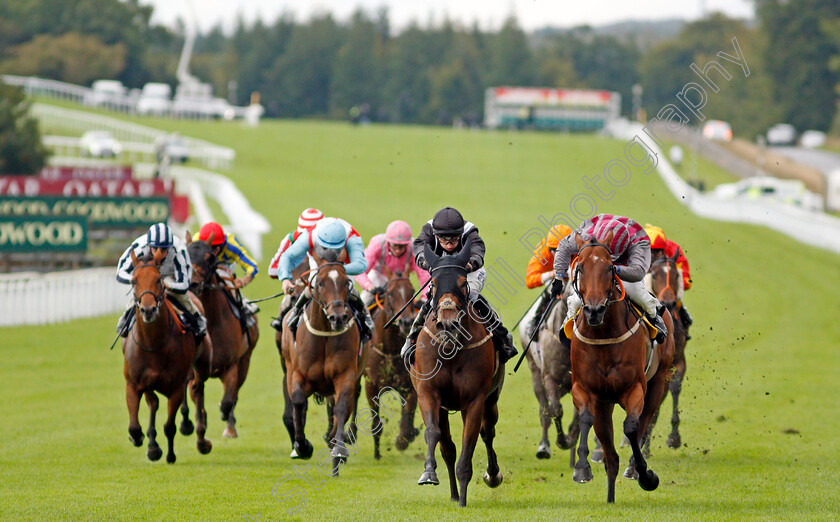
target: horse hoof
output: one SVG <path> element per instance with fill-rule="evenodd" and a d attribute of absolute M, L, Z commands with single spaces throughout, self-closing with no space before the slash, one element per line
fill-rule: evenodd
<path fill-rule="evenodd" d="M 679 434 L 672 434 L 668 439 L 666 444 L 669 448 L 676 449 L 680 447 L 681 445 L 681 438 Z"/>
<path fill-rule="evenodd" d="M 439 485 L 439 481 L 436 474 L 434 470 L 425 470 L 418 481 L 418 485 L 435 485 L 435 486 Z"/>
<path fill-rule="evenodd" d="M 395 441 L 395 444 L 396 448 L 400 451 L 404 451 L 408 446 L 410 441 L 405 437 L 401 435 L 398 435 Z"/>
<path fill-rule="evenodd" d="M 420 432 L 421 431 L 417 428 L 412 428 L 410 431 L 408 436 L 406 437 L 409 443 L 413 442 L 419 434 Z"/>
<path fill-rule="evenodd" d="M 594 450 L 593 450 L 590 457 L 590 461 L 593 463 L 603 463 L 604 457 L 604 453 L 602 449 L 596 449 Z"/>
<path fill-rule="evenodd" d="M 303 445 L 297 442 L 294 443 L 294 453 L 297 453 L 298 456 L 295 458 L 306 459 L 312 458 L 311 457 L 314 449 L 312 445 L 308 440 L 304 439 Z"/>
<path fill-rule="evenodd" d="M 132 444 L 136 447 L 140 447 L 143 443 L 144 436 L 140 428 L 133 432 L 130 428 L 129 433 L 129 439 Z"/>
<path fill-rule="evenodd" d="M 181 423 L 179 429 L 181 434 L 185 436 L 191 435 L 194 431 L 194 424 L 188 419 L 184 419 Z"/>
<path fill-rule="evenodd" d="M 238 433 L 234 427 L 228 426 L 224 431 L 222 435 L 225 438 L 233 439 L 238 437 Z"/>
<path fill-rule="evenodd" d="M 375 460 L 380 460 L 381 458 L 381 456 L 380 452 L 376 451 L 374 456 Z"/>
<path fill-rule="evenodd" d="M 176 461 L 176 457 L 174 453 L 170 454 L 168 454 L 166 460 L 168 464 L 174 464 Z"/>
<path fill-rule="evenodd" d="M 147 458 L 152 461 L 157 461 L 161 458 L 162 454 L 161 448 L 156 446 L 157 447 L 149 447 L 147 451 Z"/>
<path fill-rule="evenodd" d="M 570 440 L 566 437 L 562 437 L 558 435 L 556 442 L 557 446 L 561 449 L 566 450 L 572 448 L 576 440 Z"/>
<path fill-rule="evenodd" d="M 639 477 L 639 484 L 642 489 L 646 491 L 652 491 L 656 490 L 659 484 L 659 479 L 657 475 L 651 470 L 647 470 L 646 474 Z"/>
<path fill-rule="evenodd" d="M 332 439 L 329 434 L 330 433 L 325 433 L 322 438 L 331 448 L 332 446 L 331 441 Z"/>
<path fill-rule="evenodd" d="M 290 454 L 290 458 L 295 459 L 299 459 L 300 457 L 296 450 L 297 449 L 293 449 Z"/>
<path fill-rule="evenodd" d="M 209 440 L 205 439 L 205 440 L 197 442 L 197 448 L 200 454 L 205 455 L 210 453 L 212 449 L 212 444 Z"/>
<path fill-rule="evenodd" d="M 631 465 L 629 466 L 628 466 L 623 474 L 624 477 L 629 479 L 632 480 L 637 480 L 639 479 L 639 475 L 635 468 L 635 466 Z"/>
<path fill-rule="evenodd" d="M 573 474 L 573 478 L 574 482 L 581 483 L 586 483 L 590 482 L 593 478 L 591 467 L 584 468 L 576 468 Z"/>
<path fill-rule="evenodd" d="M 485 484 L 491 488 L 495 488 L 499 486 L 503 481 L 503 475 L 500 470 L 494 477 L 491 477 L 486 471 L 483 477 Z"/>
<path fill-rule="evenodd" d="M 536 455 L 537 459 L 551 459 L 551 452 L 548 444 L 541 444 L 538 449 Z"/>
<path fill-rule="evenodd" d="M 342 458 L 346 460 L 349 456 L 349 452 L 343 444 L 336 444 L 331 451 L 331 456 L 335 458 Z"/>

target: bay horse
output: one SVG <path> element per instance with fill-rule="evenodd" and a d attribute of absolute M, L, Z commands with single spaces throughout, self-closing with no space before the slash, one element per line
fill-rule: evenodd
<path fill-rule="evenodd" d="M 587 439 L 589 431 L 593 426 L 604 451 L 604 461 L 608 482 L 607 503 L 615 502 L 615 484 L 619 461 L 613 438 L 613 407 L 618 403 L 627 413 L 623 427 L 633 452 L 631 463 L 642 490 L 653 491 L 659 486 L 659 478 L 647 465 L 640 446 L 652 419 L 662 401 L 674 354 L 673 323 L 668 313 L 664 318 L 669 333 L 664 345 L 652 344 L 647 326 L 624 297 L 623 284 L 617 276 L 608 246 L 614 237 L 610 231 L 601 244 L 594 236 L 587 242 L 576 234 L 578 253 L 571 281 L 582 302 L 582 312 L 574 321 L 574 334 L 571 339 L 572 395 L 580 420 L 580 443 L 573 478 L 575 482 L 584 483 L 592 480 L 592 471 L 586 457 L 589 453 Z M 658 356 L 659 364 L 650 368 L 651 378 L 646 377 L 646 355 L 651 347 L 654 362 Z"/>
<path fill-rule="evenodd" d="M 259 336 L 258 324 L 246 328 L 234 314 L 231 301 L 237 299 L 237 294 L 232 285 L 232 279 L 217 272 L 218 259 L 212 252 L 211 245 L 213 234 L 204 241 L 193 241 L 187 236 L 188 249 L 193 270 L 191 288 L 194 294 L 199 297 L 204 308 L 207 322 L 207 331 L 212 340 L 213 349 L 211 355 L 210 377 L 216 377 L 222 381 L 224 392 L 220 405 L 221 419 L 227 423 L 223 436 L 227 438 L 237 438 L 238 434 L 235 425 L 234 409 L 238 400 L 238 394 L 247 377 L 252 353 Z"/>
<path fill-rule="evenodd" d="M 346 441 L 345 423 L 352 419 L 355 403 L 366 358 L 366 352 L 360 343 L 360 333 L 348 301 L 353 282 L 346 274 L 343 262 L 327 260 L 316 269 L 314 278 L 308 279 L 307 286 L 312 297 L 301 317 L 302 322 L 293 340 L 290 328 L 284 328 L 282 336 L 282 354 L 287 368 L 286 385 L 292 402 L 294 431 L 293 455 L 305 459 L 312 458 L 313 446 L 306 438 L 304 432 L 308 399 L 313 393 L 325 397 L 335 394 L 334 423 L 334 435 L 332 439 L 333 475 L 338 477 L 338 470 L 346 461 L 349 456 Z M 351 445 L 356 446 L 355 437 L 351 433 Z"/>
<path fill-rule="evenodd" d="M 479 433 L 487 449 L 488 463 L 483 479 L 493 489 L 504 481 L 493 446 L 498 415 L 498 401 L 504 381 L 504 364 L 499 362 L 490 333 L 467 300 L 468 291 L 466 266 L 469 260 L 470 240 L 456 256 L 437 256 L 426 244 L 425 257 L 431 266 L 433 285 L 430 294 L 432 309 L 418 338 L 414 354 L 416 366 L 410 371 L 412 383 L 417 392 L 420 409 L 426 427 L 425 436 L 428 451 L 424 471 L 419 480 L 418 485 L 438 485 L 435 454 L 437 444 L 441 443 L 441 454 L 446 464 L 449 475 L 451 499 L 466 507 L 467 489 L 473 473 L 472 459 Z M 448 412 L 460 411 L 464 425 L 462 440 L 462 451 L 456 467 L 456 447 L 451 437 Z"/>
<path fill-rule="evenodd" d="M 414 416 L 417 404 L 417 395 L 414 389 L 408 372 L 400 359 L 400 351 L 419 309 L 412 300 L 414 288 L 409 278 L 403 275 L 411 268 L 407 265 L 405 271 L 392 272 L 383 263 L 383 274 L 387 279 L 384 298 L 375 297 L 373 318 L 375 326 L 370 343 L 370 349 L 365 372 L 366 378 L 366 394 L 370 408 L 375 414 L 374 419 L 380 419 L 380 410 L 382 394 L 392 390 L 398 394 L 402 407 L 399 433 L 395 442 L 397 449 L 403 452 L 420 432 L 414 426 Z M 375 460 L 381 458 L 380 447 L 381 423 L 373 431 Z M 408 305 L 392 328 L 385 329 L 384 324 L 408 302 Z"/>
<path fill-rule="evenodd" d="M 174 452 L 175 416 L 186 395 L 185 385 L 192 368 L 194 376 L 188 386 L 197 410 L 197 449 L 202 454 L 208 454 L 212 448 L 211 442 L 205 438 L 206 426 L 206 413 L 204 409 L 204 382 L 208 379 L 210 342 L 207 338 L 198 348 L 193 333 L 183 328 L 176 319 L 173 307 L 166 298 L 166 289 L 161 278 L 160 266 L 167 254 L 157 251 L 152 258 L 139 259 L 132 249 L 131 254 L 133 268 L 132 283 L 137 320 L 122 345 L 124 357 L 124 375 L 126 382 L 126 401 L 129 413 L 129 439 L 137 448 L 143 443 L 143 435 L 138 419 L 140 397 L 144 396 L 151 412 L 147 434 L 149 438 L 147 457 L 153 461 L 159 460 L 163 453 L 156 441 L 155 418 L 159 403 L 156 392 L 168 397 L 168 416 L 163 428 L 168 442 L 167 463 L 173 463 L 177 460 Z M 201 305 L 195 297 L 191 297 L 201 311 Z"/>
<path fill-rule="evenodd" d="M 565 294 L 562 298 L 549 303 L 550 310 L 526 356 L 532 376 L 532 387 L 540 406 L 539 411 L 542 430 L 541 439 L 535 456 L 539 459 L 551 459 L 551 446 L 548 440 L 549 428 L 553 420 L 557 432 L 556 445 L 563 450 L 570 449 L 571 466 L 574 466 L 574 448 L 579 432 L 579 426 L 577 410 L 574 414 L 566 434 L 562 425 L 563 409 L 560 399 L 571 391 L 571 363 L 569 350 L 560 341 L 558 334 L 562 328 L 567 309 Z M 531 336 L 523 327 L 520 331 L 520 339 L 523 349 L 527 346 Z M 572 291 L 567 287 L 564 294 Z"/>
<path fill-rule="evenodd" d="M 685 375 L 686 367 L 685 348 L 687 341 L 687 331 L 679 317 L 677 296 L 681 275 L 676 263 L 678 253 L 671 257 L 662 256 L 652 262 L 650 269 L 651 288 L 654 294 L 668 310 L 673 318 L 675 349 L 673 363 L 673 373 L 668 388 L 672 396 L 673 404 L 671 423 L 672 429 L 666 443 L 669 448 L 676 449 L 681 446 L 681 437 L 679 431 L 680 418 L 678 405 L 682 382 Z M 654 418 L 645 443 L 646 455 L 650 450 L 650 432 L 658 417 L 658 412 Z M 667 394 L 667 390 L 663 396 L 663 402 Z"/>

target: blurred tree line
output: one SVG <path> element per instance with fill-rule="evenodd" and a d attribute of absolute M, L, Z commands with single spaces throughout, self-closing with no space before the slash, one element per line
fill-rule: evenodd
<path fill-rule="evenodd" d="M 676 38 L 653 40 L 646 33 L 627 38 L 586 27 L 540 32 L 539 39 L 525 33 L 512 16 L 496 32 L 462 26 L 445 19 L 439 23 L 413 24 L 397 33 L 392 30 L 386 9 L 375 12 L 356 11 L 348 21 L 338 21 L 326 13 L 300 23 L 288 12 L 269 24 L 259 21 L 249 25 L 239 19 L 230 35 L 217 27 L 198 38 L 190 66 L 193 74 L 213 84 L 216 93 L 238 104 L 247 104 L 252 92 L 258 92 L 269 116 L 288 117 L 348 118 L 352 107 L 364 107 L 366 116 L 375 121 L 438 124 L 449 124 L 456 118 L 472 124 L 482 120 L 485 88 L 506 85 L 606 89 L 620 92 L 625 115 L 632 113 L 632 85 L 643 85 L 642 106 L 651 117 L 667 103 L 675 103 L 675 95 L 687 82 L 699 80 L 689 66 L 694 63 L 701 67 L 721 51 L 734 55 L 731 39 L 736 37 L 750 69 L 749 78 L 732 62 L 723 62 L 733 79 L 719 78 L 720 93 L 711 93 L 703 115 L 731 122 L 736 134 L 750 138 L 780 121 L 792 122 L 798 129 L 840 129 L 836 115 L 840 88 L 840 3 L 836 0 L 754 0 L 758 20 L 747 22 L 716 14 L 684 26 Z M 116 78 L 131 87 L 141 87 L 147 81 L 175 82 L 174 75 L 183 38 L 183 25 L 172 30 L 150 24 L 152 9 L 133 0 L 0 0 L 0 73 L 35 75 L 86 85 L 99 78 Z"/>

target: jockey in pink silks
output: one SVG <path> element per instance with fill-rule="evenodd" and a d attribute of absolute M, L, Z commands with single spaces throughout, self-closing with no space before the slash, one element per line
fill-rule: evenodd
<path fill-rule="evenodd" d="M 385 233 L 374 236 L 369 243 L 365 251 L 365 257 L 368 261 L 368 269 L 356 277 L 356 281 L 363 289 L 361 296 L 364 302 L 368 307 L 372 304 L 377 293 L 384 293 L 384 288 L 387 283 L 387 278 L 384 274 L 384 267 L 394 273 L 399 272 L 407 278 L 412 271 L 417 274 L 420 286 L 424 285 L 430 277 L 428 272 L 418 267 L 408 248 L 413 239 L 410 226 L 405 221 L 394 221 L 388 225 Z M 427 296 L 428 287 L 422 294 L 424 300 Z"/>

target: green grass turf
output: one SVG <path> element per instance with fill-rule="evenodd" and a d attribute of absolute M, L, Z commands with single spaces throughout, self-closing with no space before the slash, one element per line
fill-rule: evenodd
<path fill-rule="evenodd" d="M 269 322 L 279 303 L 265 302 L 260 317 L 262 333 L 236 412 L 240 439 L 224 440 L 216 405 L 221 397 L 221 383 L 212 380 L 206 391 L 213 453 L 198 455 L 194 437 L 176 436 L 177 464 L 153 463 L 128 442 L 121 353 L 106 350 L 113 337 L 116 315 L 51 326 L 0 329 L 4 436 L 0 448 L 0 519 L 240 520 L 246 518 L 421 520 L 459 518 L 471 520 L 640 519 L 826 519 L 836 517 L 840 506 L 836 471 L 840 465 L 838 355 L 838 256 L 803 245 L 764 228 L 698 219 L 673 199 L 657 176 L 633 170 L 629 184 L 612 190 L 600 178 L 598 187 L 616 192 L 608 203 L 596 198 L 598 209 L 660 225 L 686 249 L 695 283 L 685 299 L 695 317 L 681 404 L 684 447 L 675 451 L 665 447 L 671 400 L 655 433 L 650 465 L 662 479 L 657 492 L 643 492 L 635 482 L 619 479 L 615 505 L 607 506 L 604 467 L 594 464 L 595 479 L 585 486 L 572 483 L 567 453 L 556 448 L 550 461 L 534 458 L 540 435 L 537 408 L 526 367 L 506 378 L 495 445 L 506 481 L 493 491 L 480 482 L 487 456 L 479 442 L 466 510 L 448 501 L 447 472 L 439 456 L 440 487 L 417 487 L 426 447 L 421 437 L 403 454 L 394 449 L 396 418 L 385 425 L 383 460 L 373 461 L 371 439 L 366 436 L 337 479 L 326 479 L 317 491 L 295 475 L 295 466 L 308 464 L 289 459 L 290 443 L 282 423 L 281 369 Z M 237 149 L 236 167 L 227 173 L 274 228 L 264 239 L 263 272 L 245 293 L 253 298 L 277 293 L 280 285 L 264 276 L 267 259 L 302 209 L 311 205 L 352 222 L 366 239 L 382 231 L 390 220 L 406 219 L 416 231 L 440 206 L 454 205 L 478 225 L 487 244 L 487 265 L 496 268 L 498 256 L 523 274 L 529 253 L 517 240 L 543 216 L 568 211 L 571 197 L 586 190 L 580 177 L 601 174 L 606 161 L 623 156 L 622 142 L 592 136 L 458 131 L 441 128 L 378 126 L 356 128 L 340 123 L 265 121 L 255 130 L 234 122 L 171 122 L 155 119 L 152 124 Z M 514 323 L 537 294 L 516 285 L 499 309 L 506 324 Z M 326 423 L 322 407 L 311 407 L 307 433 L 319 452 Z M 282 503 L 272 496 L 273 485 L 288 476 L 277 488 L 277 497 L 299 486 L 307 492 L 306 503 L 293 516 L 286 513 L 298 499 Z M 623 471 L 630 450 L 619 450 Z M 159 442 L 163 440 L 161 414 L 157 415 Z M 453 418 L 452 426 L 459 435 L 461 419 Z M 146 405 L 140 414 L 145 431 Z M 617 407 L 616 426 L 624 416 Z"/>

